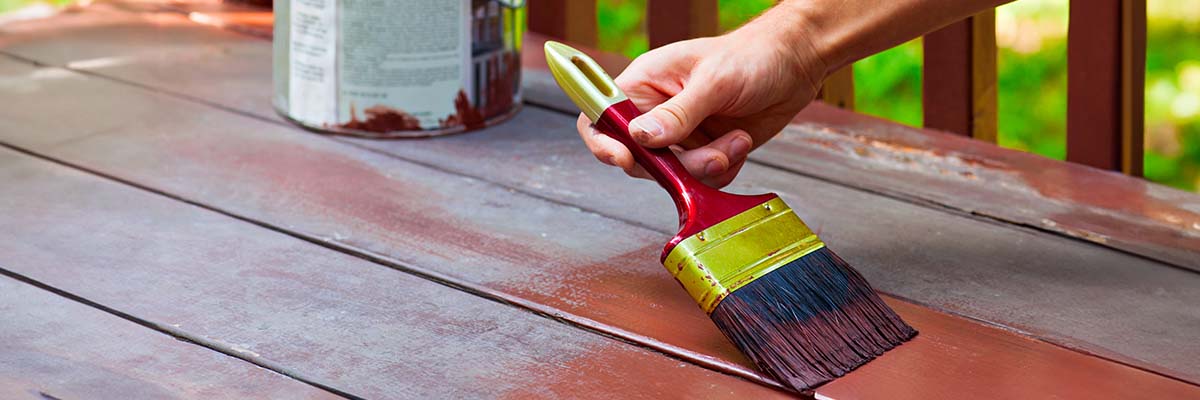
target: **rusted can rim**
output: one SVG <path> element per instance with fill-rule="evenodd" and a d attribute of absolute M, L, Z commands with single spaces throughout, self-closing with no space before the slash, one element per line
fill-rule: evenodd
<path fill-rule="evenodd" d="M 375 139 L 416 139 L 452 135 L 469 132 L 479 131 L 505 121 L 516 115 L 524 106 L 523 102 L 518 101 L 506 112 L 484 120 L 481 127 L 469 129 L 463 125 L 448 129 L 426 130 L 400 130 L 385 132 L 377 132 L 349 129 L 332 126 L 315 125 L 298 120 L 290 116 L 276 105 L 272 107 L 276 113 L 286 120 L 299 126 L 308 131 L 328 135 Z"/>

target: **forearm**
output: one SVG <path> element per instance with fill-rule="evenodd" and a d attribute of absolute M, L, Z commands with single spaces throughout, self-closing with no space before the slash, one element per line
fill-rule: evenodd
<path fill-rule="evenodd" d="M 854 61 L 902 43 L 962 19 L 1012 0 L 785 0 L 744 28 L 770 34 L 796 47 L 806 57 L 817 56 L 827 74 Z"/>

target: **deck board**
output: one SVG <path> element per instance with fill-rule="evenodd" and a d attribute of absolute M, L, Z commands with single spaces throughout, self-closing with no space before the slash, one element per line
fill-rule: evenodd
<path fill-rule="evenodd" d="M 649 182 L 632 182 L 590 160 L 570 132 L 571 118 L 530 107 L 515 120 L 488 131 L 437 140 L 388 142 L 335 141 L 271 123 L 269 108 L 239 108 L 238 102 L 269 91 L 269 66 L 246 56 L 222 60 L 240 86 L 197 94 L 188 85 L 222 77 L 220 68 L 172 79 L 140 78 L 153 70 L 160 76 L 179 65 L 158 59 L 88 71 L 147 86 L 148 91 L 113 83 L 98 90 L 113 98 L 146 98 L 157 105 L 155 115 L 137 119 L 118 109 L 104 117 L 122 121 L 119 129 L 93 130 L 61 144 L 28 140 L 18 131 L 0 132 L 7 142 L 283 230 L 434 279 L 448 280 L 476 294 L 495 297 L 670 352 L 710 368 L 756 377 L 653 260 L 674 222 L 669 203 Z M 1188 300 L 1191 275 L 1155 272 L 1149 283 L 1120 266 L 1132 262 L 1155 267 L 1155 263 L 1057 237 L 949 214 L 767 167 L 750 166 L 737 190 L 779 190 L 834 246 L 882 288 L 928 304 L 1030 330 L 1043 337 L 1081 347 L 1117 344 L 1114 354 L 1145 357 L 1139 350 L 1149 349 L 1152 366 L 1191 363 L 1190 348 L 1170 349 L 1148 340 L 1128 318 L 1105 315 L 1115 305 L 1131 309 L 1151 304 L 1151 319 L 1179 324 L 1184 330 L 1166 330 L 1151 338 L 1196 331 L 1185 324 L 1196 320 L 1178 300 Z M 1082 383 L 1036 393 L 1077 395 L 1114 390 L 1162 390 L 1162 394 L 1185 393 L 1190 386 L 992 328 L 978 333 L 938 328 L 966 321 L 891 299 L 926 334 L 868 368 L 824 388 L 818 394 L 854 397 L 867 391 L 846 391 L 865 384 L 911 379 L 914 388 L 947 377 L 983 388 L 1007 373 L 1013 379 L 1036 379 L 1030 388 L 1048 388 L 1051 380 L 1019 373 L 1023 365 L 993 366 L 987 360 L 1008 355 L 1014 345 L 1036 365 L 1064 362 L 1080 364 Z M 1100 260 L 1115 256 L 1100 269 L 1117 275 L 1094 281 L 1101 289 L 1085 294 L 1102 303 L 1080 309 L 1057 307 L 1075 274 L 1095 272 L 1079 268 L 1081 260 Z M 916 380 L 900 360 L 916 358 L 926 365 L 955 366 Z M 1090 383 L 1086 373 L 1106 380 L 1129 374 L 1134 385 L 1120 388 Z M 999 237 L 994 246 L 961 250 L 958 238 Z M 237 112 L 228 114 L 162 93 L 183 93 Z M 981 347 L 970 358 L 946 349 L 945 343 L 966 343 Z M 69 86 L 39 88 L 42 99 L 71 92 Z M 916 242 L 888 240 L 890 231 L 914 232 Z M 1044 296 L 1025 299 L 1028 282 L 1042 283 L 1047 277 L 1054 278 L 1036 289 Z M 950 394 L 943 386 L 910 392 L 938 397 Z M 1168 299 L 1155 299 L 1144 291 L 1167 286 Z M 993 261 L 977 265 L 954 263 L 962 259 Z M 1071 268 L 1048 275 L 1045 271 L 1060 264 Z M 1095 339 L 1111 327 L 1122 333 Z M 56 46 L 70 46 L 71 38 L 58 38 Z M 355 146 L 375 146 L 374 153 Z M 859 223 L 867 215 L 873 225 Z"/>
<path fill-rule="evenodd" d="M 3 316 L 0 334 L 0 398 L 16 400 L 79 399 L 244 399 L 248 398 L 341 399 L 334 394 L 228 356 L 190 344 L 5 276 L 0 276 L 0 312 Z M 5 257 L 0 266 L 12 265 L 13 261 Z"/>
<path fill-rule="evenodd" d="M 847 126 L 857 126 L 824 114 L 824 125 L 796 126 L 761 151 L 765 160 L 782 162 L 781 168 L 750 164 L 732 190 L 781 192 L 843 255 L 860 268 L 878 288 L 923 304 L 1019 329 L 1066 346 L 1200 381 L 1200 344 L 1191 339 L 1200 311 L 1187 305 L 1199 302 L 1200 275 L 1188 274 L 1162 264 L 1051 235 L 1027 235 L 1028 231 L 947 215 L 946 211 L 969 216 L 979 209 L 947 209 L 918 197 L 916 205 L 858 189 L 858 185 L 881 186 L 881 179 L 870 174 L 871 163 L 858 170 L 855 161 L 824 154 L 821 165 L 802 156 L 785 160 L 785 153 L 821 153 L 820 149 L 799 149 L 797 143 L 846 134 Z M 491 181 L 556 202 L 569 204 L 661 233 L 671 233 L 676 219 L 667 198 L 650 182 L 632 183 L 617 172 L 594 164 L 578 144 L 569 121 L 531 106 L 518 119 L 489 131 L 426 141 L 386 142 L 339 139 L 440 169 Z M 191 96 L 267 120 L 279 120 L 264 100 L 253 107 L 236 106 L 270 91 L 270 67 L 261 55 L 270 53 L 269 42 L 243 36 L 239 52 L 226 52 L 216 61 L 199 62 L 200 70 L 163 79 L 179 69 L 168 59 L 152 59 L 90 72 L 136 82 L 164 92 Z M 546 81 L 545 72 L 527 72 L 527 95 L 540 105 L 566 110 L 564 95 Z M 980 207 L 1003 208 L 1005 204 L 1031 204 L 1014 210 L 1053 210 L 1062 205 L 1042 205 L 1026 197 L 1002 197 L 1004 201 L 978 203 Z M 934 201 L 993 191 L 988 185 L 944 186 Z M 885 130 L 880 122 L 863 125 L 864 135 L 912 136 L 903 126 Z M 933 177 L 907 177 L 907 168 L 885 174 L 898 186 L 912 187 Z M 225 90 L 193 91 L 211 80 L 236 83 Z M 657 240 L 641 238 L 642 253 L 652 253 Z M 904 241 L 890 239 L 890 232 L 914 232 Z M 642 198 L 643 207 L 630 208 L 625 198 Z M 96 35 L 85 35 L 77 46 L 87 48 Z M 28 57 L 41 51 L 30 44 L 21 50 Z M 959 238 L 970 238 L 980 245 L 958 246 Z M 53 46 L 69 49 L 71 41 L 60 38 Z M 137 53 L 136 41 L 118 53 Z M 990 178 L 995 172 L 978 171 L 979 177 Z M 230 41 L 226 31 L 214 43 Z M 617 254 L 636 251 L 627 245 Z M 1160 346 L 1160 341 L 1175 344 L 1176 348 Z M 486 136 L 487 145 L 479 145 L 480 136 Z M 864 217 L 881 222 L 863 224 Z M 47 62 L 71 62 L 48 57 Z"/>
<path fill-rule="evenodd" d="M 625 224 L 610 218 L 536 198 L 493 184 L 432 169 L 300 131 L 230 113 L 220 118 L 200 106 L 114 83 L 109 90 L 120 97 L 144 95 L 159 97 L 159 119 L 134 121 L 119 132 L 108 132 L 38 151 L 141 185 L 316 240 L 345 251 L 378 257 L 377 261 L 522 305 L 568 321 L 639 341 L 713 368 L 738 373 L 745 363 L 659 267 L 654 256 L 666 234 Z M 937 327 L 965 320 L 895 301 L 924 334 L 874 363 L 866 380 L 900 379 L 911 373 L 895 364 L 903 360 L 924 360 L 925 365 L 956 365 L 955 369 L 941 371 L 968 385 L 995 382 L 997 374 L 1023 365 L 995 366 L 987 360 L 1009 354 L 1015 345 L 1048 360 L 1086 356 L 994 328 L 986 330 L 1007 340 L 975 342 L 974 357 L 963 358 L 941 343 L 970 341 L 973 334 Z M 1146 379 L 1155 375 L 1115 364 L 1094 362 L 1069 365 L 1099 378 L 1129 373 L 1136 384 L 1120 389 L 1156 392 L 1185 391 L 1195 387 L 1166 379 Z M 1079 390 L 1114 388 L 1085 382 L 1056 393 L 1080 395 Z M 344 337 L 343 352 L 363 351 Z"/>
<path fill-rule="evenodd" d="M 0 149 L 0 185 L 22 189 L 0 191 L 0 202 L 6 211 L 0 218 L 0 253 L 4 269 L 163 327 L 180 336 L 363 398 L 695 398 L 785 398 L 790 396 L 767 387 L 685 363 L 630 344 L 586 332 L 522 310 L 493 302 L 229 217 L 8 150 Z M 104 346 L 142 346 L 136 341 L 104 342 Z M 37 308 L 22 308 L 23 312 L 39 312 Z"/>

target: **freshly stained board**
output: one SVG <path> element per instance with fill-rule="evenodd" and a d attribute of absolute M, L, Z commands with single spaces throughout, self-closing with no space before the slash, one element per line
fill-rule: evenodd
<path fill-rule="evenodd" d="M 559 323 L 510 306 L 493 302 L 273 231 L 145 191 L 5 149 L 0 149 L 0 187 L 20 189 L 0 191 L 0 227 L 0 264 L 6 270 L 141 319 L 175 335 L 363 398 L 699 398 L 787 398 L 785 393 L 664 356 L 659 353 Z M 185 371 L 208 368 L 192 360 L 176 369 L 183 380 L 194 378 L 197 389 L 175 382 L 161 390 L 167 397 L 188 395 L 223 373 L 237 380 L 236 368 L 215 369 L 209 374 Z M 63 362 L 23 355 L 17 364 L 12 381 L 71 379 L 69 370 L 43 371 L 38 361 L 53 369 Z M 131 355 L 148 359 L 162 344 L 125 335 L 98 341 L 106 349 L 128 348 Z M 55 315 L 60 304 L 16 304 L 5 309 L 14 313 Z M 212 351 L 212 357 L 248 367 L 246 363 Z M 6 370 L 6 358 L 0 358 L 0 371 Z M 9 329 L 7 316 L 0 333 Z M 67 340 L 53 335 L 45 340 Z"/>
<path fill-rule="evenodd" d="M 189 343 L 6 276 L 0 276 L 0 357 L 0 398 L 13 400 L 82 399 L 195 399 L 200 400 L 262 398 L 293 399 L 341 399 L 337 395 L 235 358 Z M 0 254 L 0 269 L 20 262 Z"/>

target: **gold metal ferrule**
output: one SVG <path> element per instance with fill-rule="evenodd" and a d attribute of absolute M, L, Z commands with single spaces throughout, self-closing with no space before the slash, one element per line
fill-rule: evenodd
<path fill-rule="evenodd" d="M 593 123 L 597 122 L 601 114 L 612 105 L 628 99 L 626 95 L 620 90 L 610 76 L 591 58 L 582 52 L 564 44 L 548 40 L 544 46 L 547 63 L 552 74 L 558 84 L 571 99 Z"/>
<path fill-rule="evenodd" d="M 782 266 L 821 248 L 825 245 L 780 198 L 776 198 L 732 217 L 681 241 L 668 255 L 663 265 L 684 287 L 706 313 L 711 313 L 723 299 L 734 291 Z"/>

